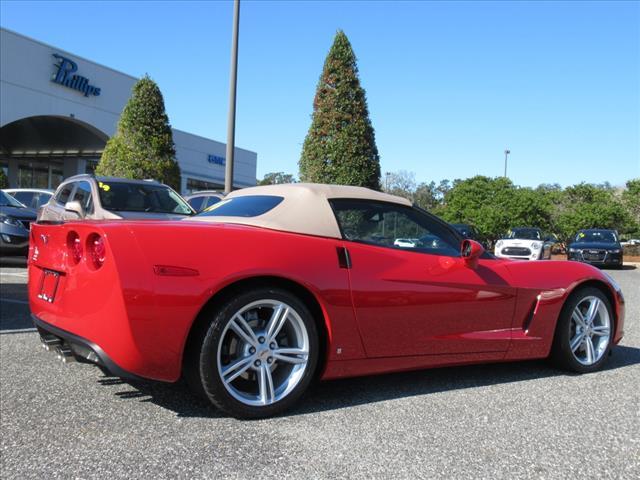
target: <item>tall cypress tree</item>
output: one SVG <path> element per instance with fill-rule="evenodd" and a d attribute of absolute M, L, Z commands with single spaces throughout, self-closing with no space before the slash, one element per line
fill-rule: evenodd
<path fill-rule="evenodd" d="M 172 134 L 161 91 L 154 81 L 146 75 L 134 85 L 131 96 L 120 117 L 115 135 L 108 140 L 100 161 L 96 169 L 96 174 L 136 179 L 152 178 L 162 182 L 179 191 L 181 182 L 181 172 L 175 157 L 175 149 Z"/>
<path fill-rule="evenodd" d="M 360 84 L 355 54 L 347 37 L 340 29 L 336 34 L 333 44 L 326 58 L 315 96 L 312 122 L 305 140 L 299 164 L 301 181 L 362 186 L 380 190 L 380 166 L 374 131 L 370 121 L 365 92 Z"/>

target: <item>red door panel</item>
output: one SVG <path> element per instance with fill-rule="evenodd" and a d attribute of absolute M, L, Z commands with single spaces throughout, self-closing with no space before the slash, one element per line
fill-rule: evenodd
<path fill-rule="evenodd" d="M 344 242 L 353 263 L 350 270 L 353 303 L 367 355 L 373 357 L 506 351 L 509 345 L 511 324 L 515 302 L 516 291 L 492 266 L 493 260 L 481 260 L 476 270 L 465 266 L 462 259 L 350 242 Z"/>

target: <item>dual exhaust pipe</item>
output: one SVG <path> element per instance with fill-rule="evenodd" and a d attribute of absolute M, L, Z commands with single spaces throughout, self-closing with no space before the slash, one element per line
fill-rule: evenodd
<path fill-rule="evenodd" d="M 68 363 L 76 361 L 75 355 L 70 347 L 64 343 L 62 339 L 54 336 L 41 336 L 42 346 L 47 351 L 54 352 L 59 360 L 63 363 Z"/>

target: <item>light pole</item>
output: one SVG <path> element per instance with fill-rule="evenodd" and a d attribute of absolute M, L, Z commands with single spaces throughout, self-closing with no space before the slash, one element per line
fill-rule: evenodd
<path fill-rule="evenodd" d="M 232 33 L 230 76 L 229 105 L 226 153 L 225 176 L 225 193 L 230 193 L 233 189 L 234 152 L 235 132 L 236 102 L 237 73 L 238 53 L 238 37 L 240 0 L 234 0 L 233 28 Z"/>
<path fill-rule="evenodd" d="M 507 175 L 507 167 L 508 155 L 511 153 L 509 149 L 505 149 L 504 151 L 505 157 L 504 172 L 504 176 L 506 179 Z"/>

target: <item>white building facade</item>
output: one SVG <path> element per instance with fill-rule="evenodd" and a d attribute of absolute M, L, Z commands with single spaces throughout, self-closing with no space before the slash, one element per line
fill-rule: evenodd
<path fill-rule="evenodd" d="M 6 171 L 11 188 L 22 187 L 55 188 L 64 178 L 81 173 L 93 173 L 108 138 L 114 134 L 120 114 L 128 100 L 133 86 L 138 79 L 27 37 L 5 29 L 0 29 L 0 167 Z M 176 154 L 182 173 L 181 193 L 207 189 L 223 190 L 224 186 L 226 144 L 178 130 L 173 129 Z M 257 153 L 236 147 L 234 157 L 234 189 L 256 185 Z"/>

